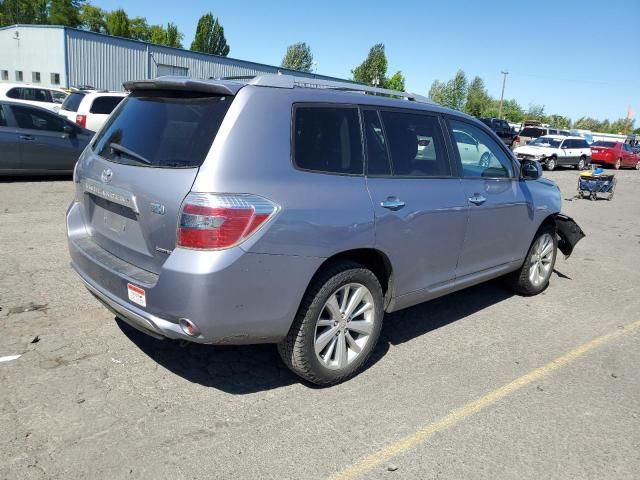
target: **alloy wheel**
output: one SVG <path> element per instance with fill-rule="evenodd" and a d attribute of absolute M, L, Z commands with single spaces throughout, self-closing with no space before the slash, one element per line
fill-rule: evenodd
<path fill-rule="evenodd" d="M 342 369 L 354 361 L 360 354 L 369 341 L 374 328 L 375 312 L 373 296 L 367 287 L 358 283 L 351 283 L 341 287 L 329 296 L 322 309 L 316 324 L 314 343 L 316 356 L 322 365 L 333 370 Z"/>
<path fill-rule="evenodd" d="M 554 244 L 552 236 L 547 232 L 539 237 L 533 246 L 529 264 L 529 279 L 532 284 L 537 287 L 543 284 L 547 281 L 551 273 L 554 251 Z"/>

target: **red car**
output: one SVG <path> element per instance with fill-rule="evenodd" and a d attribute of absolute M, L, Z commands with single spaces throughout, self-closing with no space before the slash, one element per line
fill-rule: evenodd
<path fill-rule="evenodd" d="M 597 141 L 591 144 L 592 160 L 590 161 L 594 164 L 602 164 L 607 166 L 611 166 L 616 169 L 625 168 L 631 168 L 640 169 L 640 159 L 633 151 L 630 145 L 621 142 L 603 141 Z"/>

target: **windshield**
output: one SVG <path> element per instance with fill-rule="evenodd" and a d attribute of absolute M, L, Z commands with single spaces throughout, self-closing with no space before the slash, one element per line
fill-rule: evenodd
<path fill-rule="evenodd" d="M 544 147 L 559 148 L 562 141 L 561 139 L 557 139 L 549 137 L 542 136 L 532 141 L 529 145 Z"/>
<path fill-rule="evenodd" d="M 520 132 L 520 136 L 537 138 L 545 133 L 541 128 L 530 127 L 526 127 Z"/>
<path fill-rule="evenodd" d="M 94 151 L 105 159 L 118 163 L 172 168 L 188 168 L 199 167 L 204 161 L 233 98 L 232 96 L 215 96 L 194 92 L 152 90 L 154 91 L 136 91 L 123 100 L 120 107 L 116 109 L 103 128 L 98 134 L 94 143 Z"/>
<path fill-rule="evenodd" d="M 616 144 L 616 142 L 600 141 L 596 141 L 590 146 L 594 147 L 598 147 L 615 148 Z"/>

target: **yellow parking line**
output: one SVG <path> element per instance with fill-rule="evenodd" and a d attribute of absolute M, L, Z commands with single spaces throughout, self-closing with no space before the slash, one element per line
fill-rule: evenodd
<path fill-rule="evenodd" d="M 356 463 L 333 475 L 331 480 L 342 480 L 353 479 L 399 455 L 429 438 L 435 433 L 451 427 L 459 423 L 466 418 L 486 408 L 496 402 L 512 394 L 527 385 L 546 376 L 577 359 L 586 353 L 610 341 L 640 328 L 640 321 L 636 321 L 590 341 L 540 367 L 493 391 L 488 394 L 453 411 L 444 417 L 423 427 L 415 432 L 384 448 L 362 459 Z"/>

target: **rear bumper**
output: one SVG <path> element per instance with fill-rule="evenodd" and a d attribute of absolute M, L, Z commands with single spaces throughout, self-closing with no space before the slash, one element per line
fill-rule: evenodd
<path fill-rule="evenodd" d="M 176 248 L 168 257 L 158 274 L 147 272 L 114 257 L 91 240 L 82 227 L 81 204 L 74 203 L 67 213 L 68 243 L 72 266 L 91 293 L 116 315 L 131 325 L 153 336 L 187 340 L 200 343 L 223 344 L 266 343 L 280 341 L 288 332 L 308 283 L 324 258 L 246 253 L 240 247 L 219 251 L 199 251 Z M 127 287 L 129 282 L 145 290 L 146 308 L 129 301 Z M 178 324 L 181 318 L 189 319 L 201 330 L 198 337 L 187 336 Z"/>

